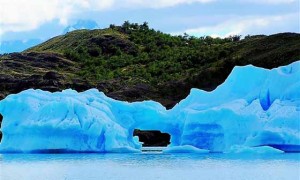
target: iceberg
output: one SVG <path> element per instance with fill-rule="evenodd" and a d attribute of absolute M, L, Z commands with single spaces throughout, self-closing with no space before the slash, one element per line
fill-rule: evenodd
<path fill-rule="evenodd" d="M 142 144 L 133 135 L 134 129 L 151 130 L 159 130 L 171 135 L 170 152 L 181 149 L 198 150 L 213 152 L 240 152 L 234 147 L 243 147 L 247 151 L 252 151 L 254 147 L 272 147 L 287 152 L 300 151 L 300 60 L 289 65 L 270 70 L 251 66 L 235 67 L 227 79 L 213 91 L 209 92 L 197 89 L 192 89 L 189 95 L 169 111 L 159 103 L 152 101 L 135 102 L 131 103 L 112 99 L 95 89 L 79 93 L 70 89 L 59 92 L 51 93 L 46 91 L 29 89 L 17 94 L 10 95 L 0 102 L 0 113 L 3 117 L 1 128 L 3 136 L 0 146 L 0 152 L 22 152 L 26 153 L 39 152 L 140 152 Z"/>

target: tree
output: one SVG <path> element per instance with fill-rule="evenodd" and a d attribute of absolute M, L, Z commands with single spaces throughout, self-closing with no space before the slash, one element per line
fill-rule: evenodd
<path fill-rule="evenodd" d="M 224 39 L 226 39 L 232 42 L 236 42 L 240 40 L 241 39 L 241 35 L 231 35 L 228 37 Z"/>
<path fill-rule="evenodd" d="M 122 27 L 124 30 L 128 30 L 129 29 L 131 24 L 130 23 L 129 21 L 125 21 L 122 26 Z"/>
<path fill-rule="evenodd" d="M 113 24 L 110 24 L 109 28 L 114 29 L 117 27 Z"/>
<path fill-rule="evenodd" d="M 144 22 L 141 26 L 141 29 L 144 30 L 149 30 L 148 22 Z"/>

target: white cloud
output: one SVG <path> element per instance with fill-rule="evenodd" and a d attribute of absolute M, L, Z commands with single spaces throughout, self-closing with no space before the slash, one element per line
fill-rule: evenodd
<path fill-rule="evenodd" d="M 120 5 L 124 7 L 135 6 L 140 7 L 157 8 L 161 8 L 173 6 L 180 4 L 189 4 L 197 2 L 200 3 L 207 3 L 212 2 L 217 0 L 125 0 L 125 3 L 122 5 Z"/>
<path fill-rule="evenodd" d="M 208 35 L 215 37 L 227 37 L 231 35 L 236 35 L 259 34 L 269 34 L 287 31 L 291 30 L 290 26 L 292 26 L 296 23 L 299 27 L 299 19 L 298 14 L 288 14 L 290 15 L 276 16 L 264 16 L 266 17 L 251 16 L 240 18 L 231 18 L 231 19 L 216 25 L 187 29 L 185 32 L 191 35 L 199 36 L 203 36 Z M 176 34 L 181 34 L 179 33 L 173 33 Z"/>
<path fill-rule="evenodd" d="M 221 0 L 0 0 L 0 35 L 6 32 L 14 32 L 27 31 L 35 29 L 44 23 L 58 19 L 61 24 L 66 24 L 72 16 L 91 11 L 101 11 L 122 8 L 131 8 L 135 9 L 142 8 L 162 8 L 174 6 L 182 4 L 200 3 L 221 2 Z M 273 4 L 290 3 L 295 2 L 298 0 L 223 0 L 228 2 L 251 3 Z M 262 24 L 261 20 L 252 20 L 248 23 L 257 24 Z M 238 29 L 244 29 L 247 25 L 241 21 Z M 198 29 L 198 31 L 207 31 L 205 29 Z"/>
<path fill-rule="evenodd" d="M 154 0 L 150 1 L 146 0 L 0 0 L 0 34 L 9 31 L 20 31 L 31 30 L 36 28 L 45 22 L 50 21 L 55 19 L 59 19 L 62 24 L 66 23 L 71 16 L 75 14 L 83 11 L 94 10 L 98 11 L 111 9 L 112 8 L 133 7 L 138 8 L 142 7 L 151 8 L 160 8 L 178 5 L 179 4 L 198 2 L 203 3 L 214 1 L 215 0 Z"/>
<path fill-rule="evenodd" d="M 244 2 L 250 3 L 263 4 L 286 4 L 296 2 L 299 0 L 237 0 L 235 1 Z"/>
<path fill-rule="evenodd" d="M 20 31 L 33 29 L 37 27 L 43 23 L 55 19 L 59 19 L 61 23 L 65 23 L 72 14 L 77 7 L 83 7 L 87 6 L 86 1 L 74 0 L 66 0 L 62 1 L 58 0 L 45 1 L 39 0 L 0 0 L 0 9 L 1 13 L 0 18 L 0 32 L 13 31 Z"/>

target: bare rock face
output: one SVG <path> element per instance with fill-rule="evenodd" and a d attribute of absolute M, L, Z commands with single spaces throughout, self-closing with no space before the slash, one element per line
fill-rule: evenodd
<path fill-rule="evenodd" d="M 92 88 L 96 88 L 100 91 L 102 91 L 108 96 L 118 100 L 123 100 L 131 102 L 133 101 L 154 100 L 159 102 L 168 108 L 172 107 L 189 92 L 189 87 L 185 87 L 187 93 L 180 93 L 184 95 L 178 96 L 176 91 L 172 94 L 166 95 L 162 88 L 173 89 L 178 88 L 183 89 L 184 83 L 169 82 L 169 85 L 160 85 L 160 87 L 154 87 L 145 83 L 140 83 L 129 85 L 121 79 L 115 79 L 92 82 L 88 79 L 86 79 L 76 74 L 81 67 L 79 63 L 65 59 L 62 55 L 53 53 L 43 53 L 28 52 L 24 53 L 16 53 L 0 56 L 0 100 L 5 98 L 8 94 L 15 94 L 27 89 L 40 89 L 52 92 L 59 91 L 70 88 L 79 91 L 84 91 Z"/>
<path fill-rule="evenodd" d="M 24 90 L 32 88 L 45 90 L 53 92 L 62 90 L 68 88 L 74 88 L 80 91 L 90 88 L 87 83 L 83 80 L 79 80 L 70 76 L 76 72 L 78 68 L 76 63 L 66 59 L 62 56 L 58 54 L 52 53 L 37 53 L 32 52 L 28 53 L 14 53 L 7 55 L 0 56 L 0 99 L 6 98 L 4 97 L 9 94 L 18 93 Z"/>

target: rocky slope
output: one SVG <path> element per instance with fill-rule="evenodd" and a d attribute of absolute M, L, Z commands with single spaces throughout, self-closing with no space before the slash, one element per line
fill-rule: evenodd
<path fill-rule="evenodd" d="M 172 107 L 189 93 L 192 87 L 208 90 L 212 90 L 224 81 L 235 65 L 245 65 L 250 64 L 266 68 L 272 68 L 287 64 L 300 59 L 300 34 L 294 33 L 284 33 L 267 36 L 251 36 L 241 40 L 236 36 L 225 39 L 205 37 L 198 38 L 187 36 L 173 36 L 151 29 L 145 24 L 141 25 L 125 23 L 121 26 L 112 26 L 106 29 L 92 30 L 78 30 L 51 39 L 37 46 L 20 53 L 5 54 L 0 56 L 0 100 L 12 93 L 16 93 L 29 88 L 41 89 L 51 91 L 57 91 L 68 88 L 82 91 L 92 88 L 96 88 L 104 92 L 109 96 L 116 99 L 129 101 L 154 100 L 160 102 L 168 108 Z"/>

